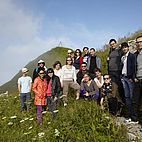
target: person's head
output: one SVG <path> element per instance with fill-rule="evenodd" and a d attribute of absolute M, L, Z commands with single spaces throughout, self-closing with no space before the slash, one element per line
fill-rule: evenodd
<path fill-rule="evenodd" d="M 86 71 L 87 69 L 87 63 L 85 62 L 84 61 L 81 65 L 81 67 L 82 71 Z"/>
<path fill-rule="evenodd" d="M 72 65 L 73 63 L 72 58 L 71 57 L 67 57 L 66 60 L 66 65 Z"/>
<path fill-rule="evenodd" d="M 95 74 L 97 78 L 101 77 L 101 70 L 98 68 L 95 69 Z"/>
<path fill-rule="evenodd" d="M 95 56 L 95 49 L 93 48 L 90 49 L 90 54 L 91 56 Z"/>
<path fill-rule="evenodd" d="M 105 84 L 109 84 L 111 81 L 111 79 L 109 75 L 107 74 L 105 74 L 104 77 L 104 82 Z"/>
<path fill-rule="evenodd" d="M 70 56 L 71 58 L 71 55 L 73 51 L 69 49 L 67 52 L 69 58 Z"/>
<path fill-rule="evenodd" d="M 129 44 L 128 46 L 127 42 L 123 42 L 121 45 L 121 48 L 124 54 L 126 54 L 129 50 Z"/>
<path fill-rule="evenodd" d="M 40 67 L 38 70 L 38 74 L 41 79 L 43 79 L 45 75 L 45 68 L 44 67 Z"/>
<path fill-rule="evenodd" d="M 140 37 L 139 35 L 136 39 L 136 42 L 138 50 L 142 50 L 142 34 Z"/>
<path fill-rule="evenodd" d="M 89 48 L 87 47 L 83 47 L 83 52 L 86 54 L 90 53 L 89 52 Z"/>
<path fill-rule="evenodd" d="M 45 62 L 43 60 L 39 60 L 38 63 L 39 68 L 40 67 L 44 67 L 45 66 Z"/>
<path fill-rule="evenodd" d="M 47 74 L 51 79 L 54 74 L 54 70 L 52 68 L 48 68 L 47 73 Z"/>
<path fill-rule="evenodd" d="M 86 82 L 90 81 L 91 79 L 90 74 L 89 73 L 85 73 L 83 77 L 83 81 Z"/>
<path fill-rule="evenodd" d="M 82 54 L 80 49 L 76 49 L 75 52 L 75 57 L 81 56 Z"/>
<path fill-rule="evenodd" d="M 110 39 L 109 43 L 110 47 L 110 48 L 115 49 L 117 46 L 117 41 L 114 39 Z"/>
<path fill-rule="evenodd" d="M 22 71 L 21 69 L 23 76 L 26 76 L 27 75 L 29 70 L 26 68 L 22 68 Z"/>
<path fill-rule="evenodd" d="M 53 68 L 57 70 L 61 69 L 62 66 L 60 61 L 56 61 L 53 65 Z"/>

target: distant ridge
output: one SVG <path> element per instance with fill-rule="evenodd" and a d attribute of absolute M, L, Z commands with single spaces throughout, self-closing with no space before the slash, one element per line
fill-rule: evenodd
<path fill-rule="evenodd" d="M 56 47 L 52 49 L 51 50 L 46 52 L 42 54 L 38 57 L 32 61 L 30 62 L 26 65 L 24 66 L 27 67 L 29 70 L 29 75 L 32 76 L 32 73 L 34 69 L 37 65 L 37 63 L 40 59 L 44 60 L 47 67 L 52 67 L 53 63 L 57 60 L 61 61 L 63 65 L 65 63 L 65 59 L 67 54 L 67 50 L 70 48 L 60 47 Z M 11 93 L 13 93 L 17 91 L 17 81 L 18 79 L 21 75 L 21 71 L 19 71 L 11 80 L 1 86 L 0 87 L 0 93 L 2 93 L 8 91 Z"/>

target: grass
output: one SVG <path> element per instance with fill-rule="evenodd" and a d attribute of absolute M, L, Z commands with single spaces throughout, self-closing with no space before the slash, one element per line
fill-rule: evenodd
<path fill-rule="evenodd" d="M 0 142 L 33 142 L 31 141 L 39 142 L 121 142 L 127 142 L 126 134 L 126 130 L 123 126 L 119 127 L 115 126 L 114 118 L 113 118 L 107 113 L 102 112 L 96 103 L 97 102 L 91 101 L 86 101 L 82 100 L 76 101 L 74 97 L 70 97 L 67 107 L 63 107 L 63 105 L 59 106 L 59 111 L 57 117 L 53 120 L 50 113 L 43 114 L 43 125 L 39 126 L 36 121 L 36 107 L 32 105 L 32 109 L 30 112 L 20 113 L 20 103 L 19 98 L 17 94 L 13 94 L 8 97 L 0 97 Z M 33 105 L 33 99 L 32 102 Z"/>

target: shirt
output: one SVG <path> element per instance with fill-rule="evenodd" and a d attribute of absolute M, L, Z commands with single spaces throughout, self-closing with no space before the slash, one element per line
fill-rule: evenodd
<path fill-rule="evenodd" d="M 21 88 L 21 92 L 19 93 L 26 93 L 30 92 L 31 87 L 30 89 L 32 82 L 32 78 L 29 76 L 23 76 L 18 79 L 18 84 L 20 84 Z"/>

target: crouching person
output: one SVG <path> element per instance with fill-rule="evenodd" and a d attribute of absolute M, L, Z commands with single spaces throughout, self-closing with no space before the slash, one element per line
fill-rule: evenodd
<path fill-rule="evenodd" d="M 116 115 L 117 111 L 117 99 L 113 93 L 113 87 L 112 85 L 110 76 L 106 74 L 105 76 L 104 74 L 104 83 L 101 89 L 101 99 L 100 104 L 102 109 L 104 109 L 104 104 L 105 106 L 104 102 L 108 102 L 109 103 L 105 105 L 108 105 L 110 114 L 115 115 Z"/>
<path fill-rule="evenodd" d="M 81 94 L 84 98 L 86 100 L 96 100 L 98 103 L 99 99 L 99 89 L 94 81 L 95 80 L 92 80 L 89 74 L 90 73 L 85 73 L 83 77 L 83 79 L 81 83 Z"/>
<path fill-rule="evenodd" d="M 58 113 L 57 106 L 58 99 L 61 94 L 61 87 L 60 80 L 58 76 L 54 75 L 54 72 L 52 68 L 49 68 L 47 71 L 47 80 L 48 88 L 46 94 L 47 92 L 47 101 L 48 111 L 52 113 L 52 117 L 55 118 L 57 111 Z"/>
<path fill-rule="evenodd" d="M 38 72 L 38 76 L 34 81 L 33 86 L 33 90 L 35 94 L 35 98 L 34 103 L 37 107 L 37 120 L 38 124 L 42 125 L 42 110 L 44 105 L 45 107 L 46 103 L 46 98 L 47 82 L 45 76 L 45 70 L 44 68 L 40 68 L 40 70 Z"/>

